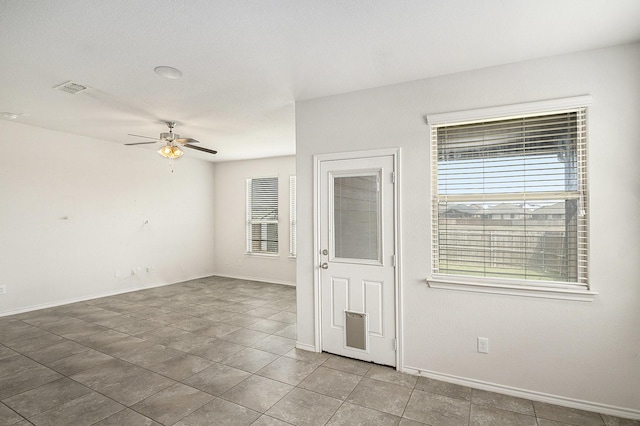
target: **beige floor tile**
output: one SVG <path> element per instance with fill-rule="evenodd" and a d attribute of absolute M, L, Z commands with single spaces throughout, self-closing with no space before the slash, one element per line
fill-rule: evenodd
<path fill-rule="evenodd" d="M 603 426 L 606 425 L 599 414 L 582 410 L 554 405 L 537 401 L 533 403 L 534 405 L 535 413 L 537 417 L 550 420 L 583 426 Z"/>
<path fill-rule="evenodd" d="M 501 424 L 515 426 L 537 426 L 536 418 L 533 416 L 522 414 L 511 411 L 502 410 L 488 405 L 472 405 L 471 407 L 470 426 L 487 426 Z"/>
<path fill-rule="evenodd" d="M 92 393 L 92 390 L 67 378 L 64 378 L 48 383 L 36 388 L 3 400 L 4 403 L 23 417 L 30 418 L 35 416 L 45 411 L 49 410 L 87 394 Z"/>
<path fill-rule="evenodd" d="M 464 400 L 418 390 L 414 390 L 404 412 L 403 417 L 431 425 L 446 426 L 454 426 L 465 425 L 469 422 L 470 408 L 470 402 Z"/>
<path fill-rule="evenodd" d="M 80 425 L 91 425 L 116 413 L 126 408 L 125 407 L 109 398 L 94 392 L 87 394 L 58 406 L 29 419 L 32 422 L 36 425 L 57 426 Z"/>
<path fill-rule="evenodd" d="M 607 426 L 640 426 L 640 420 L 636 420 L 611 416 L 612 415 L 601 414 L 601 416 L 606 425 Z"/>
<path fill-rule="evenodd" d="M 162 424 L 171 425 L 200 408 L 211 401 L 214 397 L 211 395 L 180 383 L 177 383 L 135 404 L 130 408 Z"/>
<path fill-rule="evenodd" d="M 406 387 L 372 379 L 367 378 L 363 378 L 349 396 L 347 402 L 363 406 L 381 411 L 397 416 L 402 416 L 411 395 L 412 390 Z"/>
<path fill-rule="evenodd" d="M 18 414 L 13 410 L 4 404 L 0 402 L 0 426 L 9 426 L 17 424 L 21 422 L 26 421 L 23 417 Z"/>
<path fill-rule="evenodd" d="M 266 414 L 289 423 L 297 425 L 325 425 L 341 405 L 342 401 L 299 388 L 295 388 L 285 396 L 266 412 Z"/>
<path fill-rule="evenodd" d="M 160 424 L 145 416 L 130 409 L 126 409 L 108 417 L 92 426 L 123 426 L 127 425 L 138 426 L 160 426 Z"/>
<path fill-rule="evenodd" d="M 180 355 L 176 356 L 158 364 L 153 364 L 146 367 L 150 370 L 177 381 L 181 381 L 211 366 L 214 362 L 197 356 L 184 353 Z"/>
<path fill-rule="evenodd" d="M 408 387 L 413 389 L 416 384 L 418 378 L 417 376 L 399 372 L 393 368 L 387 366 L 373 365 L 366 374 L 366 377 Z"/>
<path fill-rule="evenodd" d="M 303 380 L 298 386 L 304 389 L 310 390 L 321 394 L 342 400 L 345 400 L 351 393 L 362 379 L 362 376 L 357 375 L 320 366 Z"/>
<path fill-rule="evenodd" d="M 260 413 L 247 408 L 219 398 L 215 399 L 198 410 L 186 417 L 176 424 L 176 426 L 199 426 L 206 425 L 229 426 L 236 426 L 255 425 L 254 421 L 260 417 Z"/>
<path fill-rule="evenodd" d="M 254 348 L 273 353 L 279 355 L 283 355 L 288 352 L 295 347 L 295 340 L 275 335 L 269 335 L 252 346 Z"/>
<path fill-rule="evenodd" d="M 71 376 L 72 379 L 125 405 L 130 406 L 174 384 L 174 381 L 158 374 L 150 371 L 119 360 L 114 360 L 104 364 Z"/>
<path fill-rule="evenodd" d="M 279 358 L 278 355 L 252 348 L 246 348 L 222 361 L 223 364 L 246 371 L 251 373 L 255 373 L 259 370 Z"/>
<path fill-rule="evenodd" d="M 327 426 L 349 426 L 356 425 L 379 426 L 393 426 L 398 425 L 400 421 L 400 417 L 395 416 L 375 410 L 352 404 L 344 403 L 338 410 L 327 424 Z"/>
<path fill-rule="evenodd" d="M 528 415 L 535 416 L 535 412 L 533 408 L 533 402 L 529 400 L 482 390 L 474 389 L 472 391 L 471 403 L 477 405 L 482 405 L 491 406 L 500 409 Z"/>
<path fill-rule="evenodd" d="M 257 420 L 250 425 L 252 426 L 290 426 L 291 424 L 292 423 L 287 423 L 273 417 L 266 415 L 262 415 L 262 416 L 257 419 L 259 420 Z"/>
<path fill-rule="evenodd" d="M 285 357 L 280 357 L 257 372 L 258 375 L 280 381 L 291 385 L 296 386 L 317 368 L 317 365 L 306 362 Z"/>
<path fill-rule="evenodd" d="M 348 358 L 337 356 L 332 354 L 323 364 L 324 368 L 325 367 L 331 368 L 346 372 L 363 376 L 367 373 L 373 364 Z"/>
<path fill-rule="evenodd" d="M 220 395 L 222 394 L 250 376 L 248 372 L 218 363 L 215 364 L 187 378 L 182 382 L 213 395 Z"/>
<path fill-rule="evenodd" d="M 263 413 L 267 410 L 293 389 L 293 386 L 270 379 L 254 375 L 249 377 L 222 395 L 223 398 L 230 401 L 259 412 Z"/>
<path fill-rule="evenodd" d="M 0 400 L 16 395 L 62 378 L 63 376 L 51 369 L 45 367 L 35 363 L 34 366 L 25 371 L 15 373 L 6 375 L 0 378 Z"/>
<path fill-rule="evenodd" d="M 425 377 L 419 377 L 414 388 L 416 389 L 428 392 L 466 401 L 471 401 L 472 390 L 471 388 L 451 383 L 441 381 Z"/>

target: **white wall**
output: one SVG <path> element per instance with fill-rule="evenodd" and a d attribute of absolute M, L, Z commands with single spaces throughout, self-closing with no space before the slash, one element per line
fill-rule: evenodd
<path fill-rule="evenodd" d="M 168 162 L 153 151 L 43 129 L 2 120 L 0 124 L 0 149 L 6 154 L 0 162 L 0 285 L 6 285 L 7 293 L 0 296 L 0 315 L 87 298 L 150 286 L 177 282 L 214 274 L 214 164 L 184 157 L 174 162 L 174 174 L 170 171 Z M 141 266 L 141 274 L 131 275 L 131 270 Z"/>
<path fill-rule="evenodd" d="M 404 368 L 477 385 L 492 385 L 499 389 L 524 392 L 534 399 L 552 397 L 569 405 L 586 404 L 600 411 L 614 411 L 640 417 L 640 222 L 637 217 L 640 208 L 640 44 L 636 44 L 490 68 L 296 103 L 298 192 L 298 344 L 314 345 L 313 310 L 312 181 L 312 154 L 400 146 L 402 150 L 402 271 Z M 430 267 L 430 237 L 428 128 L 423 119 L 424 115 L 573 96 L 591 94 L 594 100 L 589 112 L 590 244 L 590 284 L 599 294 L 592 303 L 429 289 L 425 283 Z M 476 336 L 489 337 L 491 351 L 488 355 L 476 353 Z"/>
<path fill-rule="evenodd" d="M 237 278 L 257 280 L 291 285 L 295 285 L 296 269 L 296 260 L 289 257 L 289 176 L 296 175 L 296 162 L 294 156 L 287 156 L 253 160 L 216 163 L 215 173 L 215 191 L 216 195 L 215 216 L 216 251 L 215 264 L 216 274 Z M 278 176 L 279 215 L 278 231 L 279 241 L 279 256 L 246 255 L 246 178 Z"/>

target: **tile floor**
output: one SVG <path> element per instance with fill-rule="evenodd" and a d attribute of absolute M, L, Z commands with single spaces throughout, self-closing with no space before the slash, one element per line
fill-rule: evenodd
<path fill-rule="evenodd" d="M 0 318 L 0 425 L 182 425 L 482 425 L 640 425 L 633 421 L 506 396 L 400 373 L 389 368 L 326 354 L 318 354 L 295 349 L 296 325 L 295 289 L 291 287 L 216 277 L 211 277 L 158 288 L 135 292 Z"/>

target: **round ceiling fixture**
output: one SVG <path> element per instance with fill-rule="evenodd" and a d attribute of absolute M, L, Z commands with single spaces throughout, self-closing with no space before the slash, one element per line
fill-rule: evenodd
<path fill-rule="evenodd" d="M 179 70 L 175 68 L 168 66 L 159 66 L 154 69 L 154 70 L 157 74 L 168 79 L 178 79 L 182 77 L 182 72 Z"/>

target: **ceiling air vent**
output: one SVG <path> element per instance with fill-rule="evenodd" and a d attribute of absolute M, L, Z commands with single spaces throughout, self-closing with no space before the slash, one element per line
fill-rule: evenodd
<path fill-rule="evenodd" d="M 67 82 L 62 84 L 54 87 L 54 89 L 57 89 L 64 92 L 71 94 L 75 94 L 79 92 L 87 89 L 89 87 L 70 81 Z"/>

